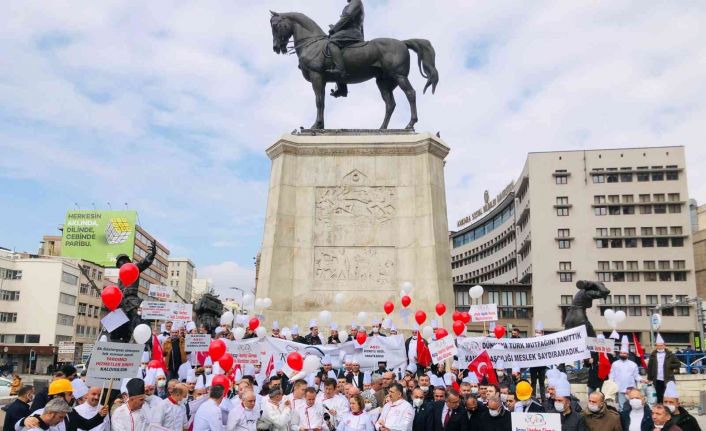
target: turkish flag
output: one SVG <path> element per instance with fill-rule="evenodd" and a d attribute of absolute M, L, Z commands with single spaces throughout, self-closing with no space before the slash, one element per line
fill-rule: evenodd
<path fill-rule="evenodd" d="M 164 361 L 164 357 L 161 345 L 157 336 L 158 335 L 152 335 L 152 351 L 151 360 L 157 360 L 161 363 L 161 367 L 166 373 L 167 369 L 166 368 L 166 364 Z"/>
<path fill-rule="evenodd" d="M 418 365 L 420 365 L 424 368 L 429 367 L 431 363 L 431 354 L 426 343 L 418 330 L 417 337 L 417 361 Z"/>
<path fill-rule="evenodd" d="M 599 353 L 598 369 L 597 374 L 600 380 L 605 380 L 608 378 L 610 372 L 611 366 L 610 361 L 605 353 Z"/>
<path fill-rule="evenodd" d="M 635 346 L 636 353 L 640 359 L 641 363 L 642 368 L 647 368 L 647 365 L 644 359 L 644 350 L 639 342 L 639 341 L 635 333 L 632 333 L 633 338 L 633 342 Z"/>
<path fill-rule="evenodd" d="M 485 376 L 489 384 L 497 385 L 498 382 L 491 358 L 486 349 L 473 360 L 469 363 L 468 368 L 471 371 L 475 373 L 479 381 L 482 381 Z"/>
<path fill-rule="evenodd" d="M 269 379 L 269 378 L 274 370 L 275 367 L 274 366 L 273 355 L 271 355 L 271 356 L 265 370 L 265 377 Z"/>

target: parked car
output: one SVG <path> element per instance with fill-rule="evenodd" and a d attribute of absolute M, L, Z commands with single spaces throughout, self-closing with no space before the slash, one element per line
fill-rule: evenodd
<path fill-rule="evenodd" d="M 2 377 L 0 377 L 0 397 L 6 397 L 10 396 L 10 392 L 12 380 Z"/>

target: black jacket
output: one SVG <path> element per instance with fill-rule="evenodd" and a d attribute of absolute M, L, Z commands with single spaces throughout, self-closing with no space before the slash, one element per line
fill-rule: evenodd
<path fill-rule="evenodd" d="M 80 429 L 89 430 L 103 423 L 104 419 L 100 414 L 96 414 L 95 416 L 90 419 L 84 419 L 81 415 L 75 411 L 77 410 L 73 410 L 67 414 L 64 420 L 65 431 L 77 431 L 80 427 Z M 24 422 L 21 424 L 24 425 Z"/>
<path fill-rule="evenodd" d="M 443 426 L 444 419 L 442 416 L 445 405 L 445 401 L 436 401 L 432 403 L 432 409 L 427 418 L 427 430 L 432 431 L 463 431 L 467 430 L 465 408 L 460 406 L 451 411 L 446 427 Z"/>
<path fill-rule="evenodd" d="M 415 412 L 412 429 L 412 431 L 427 431 L 427 425 L 428 417 L 431 412 L 433 407 L 432 403 L 427 401 L 422 404 L 419 408 L 414 408 Z"/>
<path fill-rule="evenodd" d="M 484 411 L 480 418 L 480 427 L 476 429 L 478 429 L 481 431 L 511 431 L 512 427 L 511 414 L 512 413 L 502 408 L 499 415 L 495 417 L 491 416 L 488 410 Z"/>
<path fill-rule="evenodd" d="M 48 393 L 48 387 L 34 394 L 35 395 L 33 401 L 30 408 L 30 412 L 35 412 L 36 410 L 43 409 L 49 400 Z"/>
<path fill-rule="evenodd" d="M 304 337 L 304 344 L 311 345 L 322 345 L 322 342 L 319 336 L 314 336 L 310 333 Z"/>
<path fill-rule="evenodd" d="M 668 425 L 676 425 L 680 427 L 683 431 L 701 431 L 701 430 L 695 418 L 686 411 L 683 407 L 678 407 L 679 415 L 672 415 L 672 419 L 668 423 Z"/>
<path fill-rule="evenodd" d="M 28 416 L 31 412 L 29 403 L 24 402 L 16 398 L 13 402 L 7 405 L 2 408 L 5 412 L 5 417 L 4 421 L 3 430 L 14 430 L 16 422 L 23 418 Z"/>
<path fill-rule="evenodd" d="M 477 409 L 472 412 L 467 409 L 465 411 L 466 418 L 467 430 L 472 431 L 478 431 L 482 429 L 481 420 L 484 414 L 487 414 L 487 408 L 482 403 L 478 403 Z"/>
<path fill-rule="evenodd" d="M 351 383 L 358 388 L 361 392 L 364 390 L 363 385 L 364 378 L 364 374 L 361 370 L 358 374 L 357 379 L 353 378 L 355 377 L 353 373 L 349 373 L 345 375 L 347 383 Z"/>
<path fill-rule="evenodd" d="M 643 408 L 643 416 L 640 427 L 641 431 L 652 431 L 654 428 L 654 424 L 651 415 L 651 410 L 646 403 Z M 620 413 L 620 417 L 621 423 L 623 430 L 628 430 L 630 426 L 630 412 L 632 410 L 628 402 L 626 406 Z"/>
<path fill-rule="evenodd" d="M 570 413 L 566 414 L 561 414 L 561 431 L 587 431 L 586 425 L 582 415 L 572 409 Z M 628 428 L 624 428 L 624 430 L 628 430 Z M 651 429 L 648 431 L 652 431 Z"/>

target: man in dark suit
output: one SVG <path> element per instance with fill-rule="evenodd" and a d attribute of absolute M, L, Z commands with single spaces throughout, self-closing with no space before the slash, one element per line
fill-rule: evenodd
<path fill-rule="evenodd" d="M 480 416 L 480 427 L 475 428 L 481 431 L 511 431 L 512 427 L 511 416 L 511 412 L 507 411 L 503 406 L 499 396 L 496 395 L 489 398 L 487 404 L 487 410 Z"/>
<path fill-rule="evenodd" d="M 477 398 L 470 396 L 465 401 L 466 416 L 467 430 L 472 431 L 477 431 L 481 429 L 481 417 L 486 413 L 487 409 L 482 403 L 478 402 Z"/>
<path fill-rule="evenodd" d="M 412 393 L 412 403 L 415 413 L 413 424 L 412 431 L 427 431 L 427 418 L 432 410 L 432 404 L 430 401 L 426 400 L 423 391 L 419 388 L 415 388 Z"/>
<path fill-rule="evenodd" d="M 429 414 L 427 422 L 427 429 L 431 431 L 459 431 L 467 429 L 465 409 L 461 404 L 461 398 L 459 393 L 454 389 L 447 389 L 445 401 L 437 401 L 433 403 L 431 414 Z"/>

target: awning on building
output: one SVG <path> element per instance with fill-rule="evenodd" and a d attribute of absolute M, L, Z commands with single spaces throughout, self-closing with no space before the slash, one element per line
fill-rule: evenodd
<path fill-rule="evenodd" d="M 36 355 L 41 356 L 51 356 L 55 354 L 57 347 L 55 346 L 41 346 L 19 345 L 12 345 L 0 344 L 0 352 L 7 354 L 16 355 L 30 355 L 30 350 L 34 351 Z"/>

